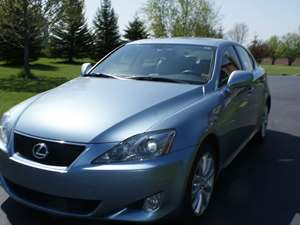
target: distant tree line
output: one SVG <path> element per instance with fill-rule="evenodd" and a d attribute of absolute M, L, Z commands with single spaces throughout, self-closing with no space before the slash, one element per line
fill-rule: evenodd
<path fill-rule="evenodd" d="M 276 35 L 272 36 L 267 40 L 266 41 L 260 40 L 256 37 L 254 39 L 251 43 L 249 47 L 249 49 L 252 53 L 258 62 L 261 63 L 264 58 L 271 58 L 271 62 L 273 66 L 275 64 L 277 59 L 282 58 L 283 58 L 287 59 L 289 67 L 290 66 L 292 66 L 295 61 L 299 56 L 300 58 L 300 33 L 289 33 L 281 37 L 277 36 Z"/>
<path fill-rule="evenodd" d="M 284 58 L 288 60 L 288 65 L 291 66 L 300 55 L 300 28 L 298 33 L 289 33 L 281 37 L 275 35 L 270 37 L 268 40 L 264 41 L 259 39 L 256 34 L 254 38 L 248 46 L 253 55 L 260 64 L 264 58 L 271 58 L 272 65 L 276 64 L 276 60 L 280 58 Z M 247 40 L 249 30 L 247 24 L 243 23 L 238 23 L 233 26 L 233 28 L 228 31 L 225 36 L 226 38 L 237 42 L 241 44 L 245 44 Z"/>

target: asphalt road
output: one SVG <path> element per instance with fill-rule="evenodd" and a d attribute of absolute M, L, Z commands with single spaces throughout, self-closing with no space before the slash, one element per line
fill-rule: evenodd
<path fill-rule="evenodd" d="M 218 181 L 216 191 L 211 204 L 206 215 L 195 222 L 187 221 L 180 222 L 180 225 L 279 225 L 300 225 L 300 173 L 300 77 L 270 77 L 269 81 L 273 98 L 268 137 L 263 145 L 259 145 L 254 143 L 250 143 L 228 168 L 223 171 Z M 22 206 L 10 199 L 3 191 L 0 186 L 0 225 L 7 225 L 106 225 L 106 223 L 76 220 L 51 216 Z"/>

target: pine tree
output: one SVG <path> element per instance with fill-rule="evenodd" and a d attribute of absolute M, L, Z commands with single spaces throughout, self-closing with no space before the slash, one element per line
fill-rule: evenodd
<path fill-rule="evenodd" d="M 133 41 L 142 39 L 146 39 L 150 36 L 149 35 L 146 30 L 145 24 L 137 17 L 135 17 L 133 21 L 129 23 L 129 24 L 124 31 L 125 32 L 124 37 L 125 39 L 129 41 Z"/>
<path fill-rule="evenodd" d="M 19 64 L 23 63 L 24 69 L 22 74 L 24 78 L 30 78 L 31 75 L 29 62 L 38 58 L 42 47 L 46 22 L 46 18 L 44 12 L 43 5 L 41 0 L 1 0 L 0 5 L 0 45 L 1 59 L 8 63 Z"/>
<path fill-rule="evenodd" d="M 51 31 L 50 38 L 50 50 L 51 56 L 56 57 L 61 57 L 66 59 L 70 63 L 74 62 L 74 58 L 80 58 L 88 56 L 89 51 L 90 52 L 92 40 L 87 24 L 84 14 L 84 0 L 62 0 L 62 10 L 60 14 L 60 18 Z"/>
<path fill-rule="evenodd" d="M 120 45 L 121 42 L 120 37 L 118 25 L 118 18 L 115 14 L 114 10 L 111 6 L 111 1 L 109 0 L 104 0 L 101 2 L 101 6 L 98 10 L 96 16 L 94 20 L 94 27 L 95 49 L 95 53 L 94 58 L 97 59 L 101 58 Z"/>

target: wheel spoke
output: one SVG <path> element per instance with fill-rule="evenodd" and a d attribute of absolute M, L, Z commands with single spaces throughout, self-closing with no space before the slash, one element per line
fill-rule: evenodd
<path fill-rule="evenodd" d="M 200 172 L 202 172 L 202 176 L 204 176 L 205 177 L 207 172 L 208 164 L 208 162 L 207 155 L 204 155 L 202 159 L 202 165 L 201 163 L 202 167 L 201 166 L 202 171 Z"/>
<path fill-rule="evenodd" d="M 202 166 L 202 175 L 206 180 L 210 178 L 211 177 L 213 172 L 214 172 L 213 169 L 213 162 L 212 158 L 206 155 L 204 158 L 204 159 L 203 163 L 204 162 Z"/>
<path fill-rule="evenodd" d="M 195 210 L 196 213 L 199 214 L 201 213 L 202 203 L 203 198 L 202 193 L 200 190 L 197 195 L 196 201 L 197 201 L 196 207 Z"/>

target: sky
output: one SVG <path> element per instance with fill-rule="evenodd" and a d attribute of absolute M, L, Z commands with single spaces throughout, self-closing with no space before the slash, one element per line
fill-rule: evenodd
<path fill-rule="evenodd" d="M 249 40 L 253 39 L 253 38 L 256 33 L 260 39 L 266 39 L 275 34 L 280 36 L 290 32 L 298 32 L 300 25 L 300 0 L 214 0 L 215 5 L 219 12 L 221 23 L 226 33 L 235 23 L 246 23 L 249 27 Z M 119 24 L 121 32 L 136 14 L 141 14 L 143 5 L 145 4 L 147 0 L 112 0 L 112 5 L 119 18 Z M 97 10 L 100 4 L 100 0 L 86 0 L 86 11 L 89 23 L 91 24 Z"/>

